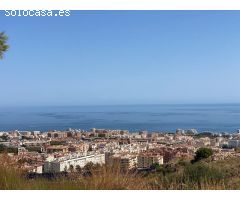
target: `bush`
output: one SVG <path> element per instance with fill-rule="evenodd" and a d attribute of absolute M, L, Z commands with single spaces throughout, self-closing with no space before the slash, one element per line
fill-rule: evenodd
<path fill-rule="evenodd" d="M 158 171 L 160 171 L 161 167 L 159 163 L 153 163 L 150 168 L 150 169 Z"/>
<path fill-rule="evenodd" d="M 12 153 L 17 154 L 18 153 L 18 149 L 16 148 L 11 147 L 7 147 L 1 144 L 0 145 L 0 153 L 4 153 L 2 152 L 8 153 Z"/>
<path fill-rule="evenodd" d="M 10 138 L 6 135 L 2 135 L 4 136 L 0 136 L 0 140 L 1 139 L 4 141 L 6 141 Z"/>
<path fill-rule="evenodd" d="M 193 161 L 194 162 L 196 162 L 200 160 L 205 159 L 213 155 L 213 150 L 209 148 L 199 148 L 196 152 L 195 157 Z"/>

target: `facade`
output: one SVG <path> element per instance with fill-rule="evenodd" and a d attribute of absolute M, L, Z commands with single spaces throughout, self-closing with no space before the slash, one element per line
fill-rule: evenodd
<path fill-rule="evenodd" d="M 94 164 L 104 164 L 105 162 L 105 155 L 103 154 L 94 154 L 90 155 L 76 155 L 63 157 L 55 159 L 54 158 L 46 160 L 44 164 L 44 172 L 56 172 L 54 173 L 60 172 L 73 170 L 77 168 L 78 167 L 84 167 L 87 163 L 91 162 Z"/>
<path fill-rule="evenodd" d="M 148 169 L 155 163 L 157 163 L 161 165 L 163 164 L 163 156 L 159 154 L 145 153 L 143 153 L 139 155 L 137 159 L 137 165 L 138 169 Z"/>
<path fill-rule="evenodd" d="M 186 131 L 187 134 L 192 135 L 197 135 L 198 133 L 196 129 L 190 129 Z"/>
<path fill-rule="evenodd" d="M 115 155 L 111 157 L 110 162 L 111 164 L 116 163 L 118 163 L 120 165 L 120 169 L 124 171 L 130 170 L 136 168 L 137 166 L 137 156 L 132 155 L 128 155 L 122 156 Z"/>
<path fill-rule="evenodd" d="M 235 148 L 240 147 L 240 140 L 229 140 L 228 145 L 230 148 Z"/>
<path fill-rule="evenodd" d="M 53 153 L 57 152 L 66 153 L 68 152 L 68 146 L 58 145 L 54 145 L 46 147 L 46 152 L 50 154 Z"/>
<path fill-rule="evenodd" d="M 19 131 L 19 134 L 22 136 L 26 136 L 27 137 L 31 136 L 31 132 L 29 131 Z"/>
<path fill-rule="evenodd" d="M 210 141 L 210 145 L 214 147 L 218 147 L 220 145 L 218 141 L 216 140 L 218 139 L 211 139 Z"/>
<path fill-rule="evenodd" d="M 185 130 L 179 129 L 177 129 L 176 132 L 176 134 L 181 134 L 179 135 L 185 134 Z"/>
<path fill-rule="evenodd" d="M 53 131 L 55 132 L 48 132 L 48 137 L 51 138 L 66 138 L 67 137 L 67 133 L 65 132 L 55 131 L 57 132 Z"/>
<path fill-rule="evenodd" d="M 82 152 L 82 153 L 88 150 L 89 149 L 89 145 L 82 143 L 81 144 L 69 145 L 68 147 L 68 151 L 71 152 Z"/>
<path fill-rule="evenodd" d="M 32 131 L 32 135 L 36 136 L 40 134 L 42 132 L 38 131 Z"/>
<path fill-rule="evenodd" d="M 210 138 L 206 137 L 202 138 L 201 138 L 197 140 L 196 141 L 196 145 L 200 147 L 203 147 L 211 145 L 210 140 Z"/>
<path fill-rule="evenodd" d="M 33 173 L 42 174 L 43 170 L 43 166 L 41 165 L 37 166 L 35 166 L 31 167 L 28 171 Z"/>

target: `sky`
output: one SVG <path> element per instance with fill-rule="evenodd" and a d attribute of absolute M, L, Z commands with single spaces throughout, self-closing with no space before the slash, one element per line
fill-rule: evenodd
<path fill-rule="evenodd" d="M 5 55 L 4 59 L 0 61 L 0 106 L 43 105 L 104 105 L 135 104 L 202 103 L 240 103 L 239 81 L 240 69 L 240 11 L 72 11 L 70 17 L 5 17 L 3 12 L 0 13 L 0 31 L 5 31 L 9 38 L 10 49 Z"/>

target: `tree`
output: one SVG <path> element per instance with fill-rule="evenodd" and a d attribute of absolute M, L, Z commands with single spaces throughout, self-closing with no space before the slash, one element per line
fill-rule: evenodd
<path fill-rule="evenodd" d="M 6 152 L 7 153 L 12 153 L 17 154 L 18 152 L 18 148 L 3 146 L 5 145 L 0 144 L 0 153 Z"/>
<path fill-rule="evenodd" d="M 76 171 L 79 173 L 83 172 L 82 171 L 81 167 L 78 165 L 76 165 Z"/>
<path fill-rule="evenodd" d="M 4 136 L 0 136 L 0 140 L 1 139 L 4 141 L 6 141 L 10 138 L 6 135 L 2 135 Z"/>
<path fill-rule="evenodd" d="M 7 46 L 7 41 L 8 39 L 7 34 L 6 36 L 4 32 L 0 32 L 0 59 L 4 58 L 3 57 L 4 52 L 6 52 L 9 48 L 8 44 Z"/>
<path fill-rule="evenodd" d="M 151 170 L 154 170 L 159 171 L 161 168 L 159 163 L 153 163 L 150 167 Z"/>
<path fill-rule="evenodd" d="M 195 157 L 193 162 L 196 162 L 200 160 L 205 159 L 213 155 L 213 150 L 209 148 L 199 148 L 196 152 Z"/>
<path fill-rule="evenodd" d="M 85 172 L 86 171 L 90 171 L 93 170 L 94 166 L 95 165 L 91 162 L 88 162 L 84 167 Z"/>
<path fill-rule="evenodd" d="M 229 149 L 229 146 L 227 144 L 223 144 L 222 147 L 222 149 Z"/>
<path fill-rule="evenodd" d="M 4 152 L 6 148 L 5 147 L 4 145 L 0 144 L 0 153 Z"/>
<path fill-rule="evenodd" d="M 70 172 L 73 172 L 74 170 L 74 166 L 72 165 L 71 164 L 69 168 Z"/>

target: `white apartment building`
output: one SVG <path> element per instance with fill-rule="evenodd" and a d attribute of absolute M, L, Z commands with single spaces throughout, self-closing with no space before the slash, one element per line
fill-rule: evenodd
<path fill-rule="evenodd" d="M 92 154 L 84 155 L 74 154 L 76 155 L 71 155 L 63 157 L 57 158 L 48 158 L 44 163 L 44 172 L 55 172 L 55 173 L 59 172 L 68 171 L 71 169 L 75 170 L 77 166 L 81 167 L 81 168 L 85 166 L 87 163 L 91 162 L 94 164 L 104 164 L 105 162 L 105 154 Z"/>
<path fill-rule="evenodd" d="M 21 136 L 27 136 L 27 137 L 31 136 L 31 132 L 29 131 L 18 131 Z"/>
<path fill-rule="evenodd" d="M 234 140 L 236 139 L 232 140 L 229 140 L 228 142 L 228 146 L 231 148 L 235 148 L 240 147 L 240 140 Z"/>

